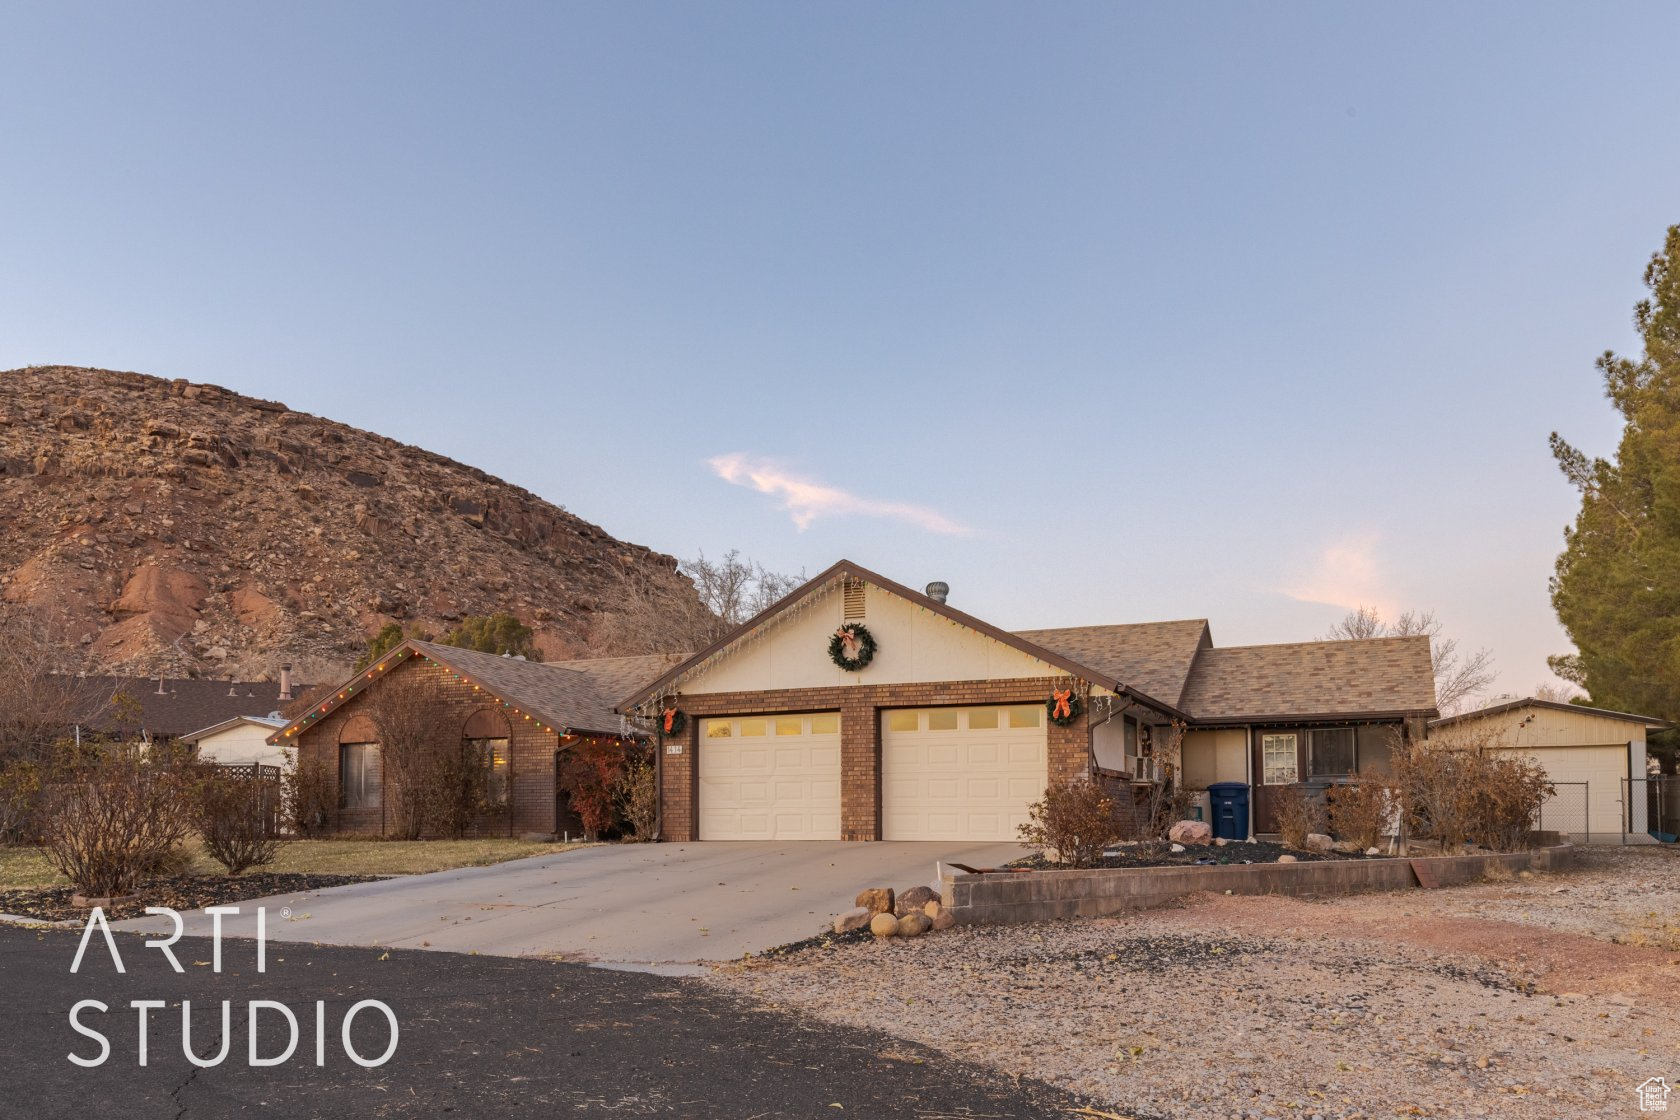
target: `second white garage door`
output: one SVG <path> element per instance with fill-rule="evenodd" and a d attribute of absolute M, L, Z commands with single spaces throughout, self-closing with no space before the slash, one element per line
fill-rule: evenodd
<path fill-rule="evenodd" d="M 840 737 L 838 712 L 702 720 L 699 741 L 699 837 L 703 840 L 838 840 L 840 836 Z"/>
<path fill-rule="evenodd" d="M 1046 713 L 1041 705 L 1001 707 L 945 708 L 888 711 L 882 714 L 882 835 L 885 840 L 1016 841 L 1018 826 L 1028 820 L 1028 806 L 1042 798 L 1047 784 Z"/>

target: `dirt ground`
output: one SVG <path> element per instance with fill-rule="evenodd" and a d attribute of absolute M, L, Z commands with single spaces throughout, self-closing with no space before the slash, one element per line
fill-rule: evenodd
<path fill-rule="evenodd" d="M 1111 1102 L 1116 1116 L 1144 1118 L 1369 1118 L 1393 1116 L 1551 1118 L 1639 1116 L 1634 1087 L 1652 1076 L 1680 1077 L 1680 852 L 1668 847 L 1585 848 L 1573 870 L 1439 890 L 1329 898 L 1194 896 L 1171 908 L 1118 918 L 1010 927 L 971 927 L 911 940 L 809 949 L 788 958 L 720 969 L 708 982 L 839 1023 L 879 1027 L 949 1053 Z"/>

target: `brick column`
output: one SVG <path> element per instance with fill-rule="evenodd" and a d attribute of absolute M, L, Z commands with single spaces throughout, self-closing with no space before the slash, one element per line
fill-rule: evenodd
<path fill-rule="evenodd" d="M 700 719 L 691 715 L 681 735 L 665 739 L 666 744 L 679 744 L 682 748 L 682 754 L 661 753 L 662 774 L 661 793 L 662 804 L 661 837 L 664 841 L 687 842 L 696 840 L 696 817 L 697 809 L 695 776 Z"/>
<path fill-rule="evenodd" d="M 879 710 L 869 696 L 852 693 L 841 698 L 841 839 L 871 841 L 880 839 L 880 725 Z"/>

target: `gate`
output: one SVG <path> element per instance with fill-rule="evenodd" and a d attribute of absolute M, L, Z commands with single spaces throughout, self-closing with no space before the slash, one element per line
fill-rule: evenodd
<path fill-rule="evenodd" d="M 1534 827 L 1539 831 L 1555 831 L 1573 843 L 1584 844 L 1590 841 L 1589 782 L 1553 782 L 1554 791 L 1542 804 L 1536 814 Z"/>
<path fill-rule="evenodd" d="M 1676 843 L 1680 836 L 1680 776 L 1669 775 L 1658 777 L 1623 779 L 1621 831 L 1624 844 L 1631 837 L 1650 837 L 1665 843 Z"/>

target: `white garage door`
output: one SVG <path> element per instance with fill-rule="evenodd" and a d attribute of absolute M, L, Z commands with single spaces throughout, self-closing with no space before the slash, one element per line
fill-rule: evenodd
<path fill-rule="evenodd" d="M 1556 796 L 1541 810 L 1542 825 L 1547 829 L 1566 832 L 1617 833 L 1621 829 L 1623 786 L 1622 780 L 1628 775 L 1628 754 L 1626 745 L 1614 745 L 1522 748 L 1499 752 L 1511 755 L 1525 755 L 1538 761 L 1558 788 Z M 1577 783 L 1587 783 L 1585 790 Z"/>
<path fill-rule="evenodd" d="M 838 712 L 702 720 L 699 743 L 699 837 L 703 840 L 838 840 L 840 836 L 840 729 Z"/>
<path fill-rule="evenodd" d="M 882 835 L 885 840 L 1017 841 L 1017 827 L 1028 820 L 1028 805 L 1042 798 L 1047 784 L 1046 713 L 1042 704 L 1006 707 L 946 708 L 887 711 L 882 715 Z"/>

